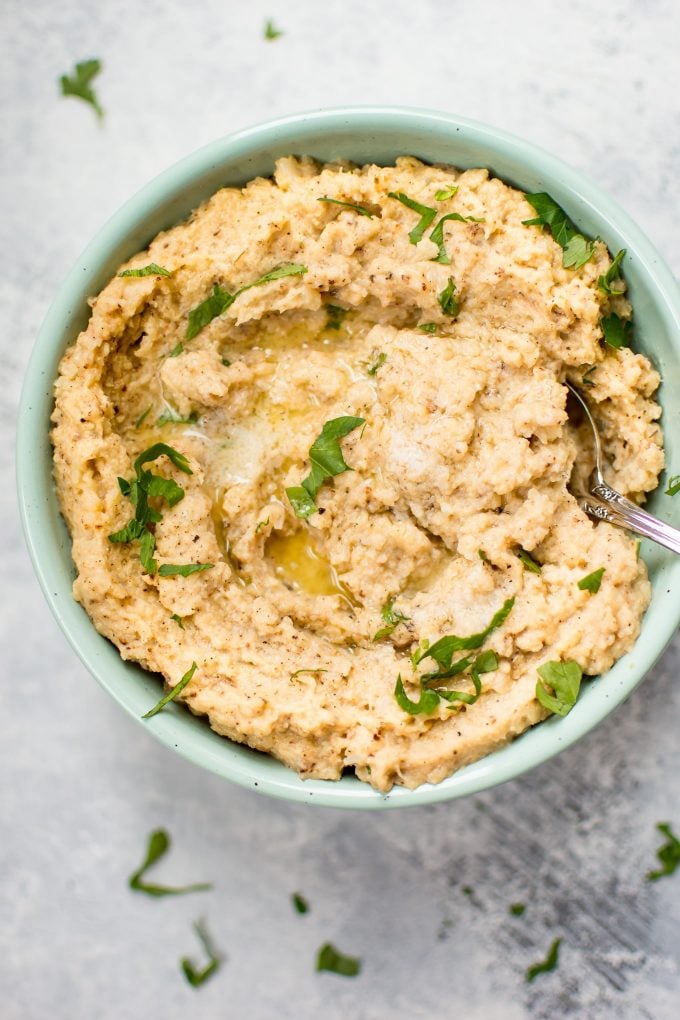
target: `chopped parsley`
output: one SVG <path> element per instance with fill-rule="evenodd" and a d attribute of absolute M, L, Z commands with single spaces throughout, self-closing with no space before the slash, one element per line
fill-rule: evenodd
<path fill-rule="evenodd" d="M 593 364 L 583 375 L 581 381 L 582 385 L 594 386 L 595 382 L 590 378 L 589 378 L 598 366 Z"/>
<path fill-rule="evenodd" d="M 583 675 L 581 667 L 573 660 L 546 662 L 537 669 L 540 678 L 536 685 L 536 697 L 540 704 L 552 712 L 561 716 L 565 716 L 571 711 L 577 700 Z M 550 694 L 548 687 L 552 688 L 554 693 Z"/>
<path fill-rule="evenodd" d="M 450 185 L 442 189 L 437 190 L 435 193 L 435 199 L 438 201 L 446 201 L 454 197 L 458 190 L 458 186 L 454 185 Z"/>
<path fill-rule="evenodd" d="M 158 572 L 159 576 L 164 577 L 179 575 L 185 577 L 195 573 L 214 568 L 214 564 L 208 563 L 190 563 L 188 564 L 164 564 L 159 567 Z"/>
<path fill-rule="evenodd" d="M 136 478 L 129 482 L 119 476 L 118 483 L 122 494 L 129 499 L 135 509 L 135 514 L 125 527 L 107 537 L 113 543 L 128 543 L 136 540 L 140 540 L 140 559 L 145 570 L 149 573 L 155 573 L 157 564 L 153 556 L 155 545 L 154 525 L 162 519 L 161 511 L 150 504 L 150 500 L 154 498 L 173 507 L 184 498 L 184 491 L 175 481 L 153 473 L 144 468 L 144 464 L 155 460 L 162 456 L 167 456 L 178 469 L 188 474 L 193 474 L 186 457 L 178 451 L 164 443 L 156 443 L 139 455 L 134 462 Z"/>
<path fill-rule="evenodd" d="M 664 494 L 671 496 L 673 496 L 680 491 L 680 474 L 675 476 L 670 476 L 668 482 L 668 486 L 666 490 L 664 490 Z"/>
<path fill-rule="evenodd" d="M 427 230 L 437 216 L 437 210 L 419 203 L 410 198 L 402 192 L 389 192 L 387 196 L 397 200 L 410 209 L 418 214 L 420 218 L 416 225 L 410 232 L 408 236 L 411 244 L 416 245 L 423 237 L 425 230 Z"/>
<path fill-rule="evenodd" d="M 226 367 L 227 367 L 231 366 L 232 362 L 231 360 L 225 357 L 224 356 L 221 360 L 222 365 Z"/>
<path fill-rule="evenodd" d="M 490 563 L 489 558 L 483 549 L 479 548 L 477 551 L 479 559 L 483 561 L 481 562 Z"/>
<path fill-rule="evenodd" d="M 327 196 L 322 196 L 316 200 L 320 202 L 335 204 L 355 211 L 361 215 L 371 218 L 376 214 L 366 207 L 355 203 L 337 199 Z"/>
<path fill-rule="evenodd" d="M 223 314 L 234 302 L 238 296 L 251 288 L 289 276 L 296 275 L 303 275 L 308 271 L 306 266 L 291 263 L 276 268 L 265 274 L 254 281 L 239 288 L 232 294 L 215 282 L 211 295 L 189 312 L 185 339 L 190 340 L 200 333 L 213 319 Z"/>
<path fill-rule="evenodd" d="M 537 574 L 542 574 L 542 566 L 525 550 L 522 547 L 517 554 L 518 557 L 527 571 Z"/>
<path fill-rule="evenodd" d="M 220 965 L 222 961 L 214 946 L 203 921 L 200 920 L 194 923 L 194 929 L 208 960 L 208 964 L 200 971 L 188 957 L 181 958 L 180 966 L 189 984 L 193 987 L 197 987 L 201 985 L 213 975 Z"/>
<path fill-rule="evenodd" d="M 392 634 L 395 628 L 401 623 L 409 620 L 410 618 L 400 611 L 394 608 L 394 598 L 387 601 L 381 608 L 381 616 L 386 625 L 379 629 L 374 636 L 372 641 L 378 641 Z"/>
<path fill-rule="evenodd" d="M 329 671 L 324 668 L 301 668 L 290 674 L 289 679 L 293 679 L 298 676 L 304 674 L 313 674 L 326 673 Z"/>
<path fill-rule="evenodd" d="M 435 690 L 425 688 L 421 688 L 420 696 L 417 702 L 412 701 L 406 694 L 401 676 L 399 673 L 395 686 L 394 697 L 398 704 L 404 711 L 410 715 L 423 714 L 430 714 L 438 709 L 440 701 L 439 696 Z"/>
<path fill-rule="evenodd" d="M 523 916 L 526 910 L 526 904 L 519 902 L 515 903 L 512 903 L 509 908 L 509 912 L 512 916 L 519 917 Z"/>
<path fill-rule="evenodd" d="M 93 107 L 98 118 L 103 118 L 104 114 L 91 83 L 100 72 L 102 67 L 101 61 L 97 59 L 90 59 L 76 64 L 72 75 L 64 74 L 59 78 L 62 96 L 71 96 L 82 99 Z"/>
<path fill-rule="evenodd" d="M 456 212 L 453 212 L 446 215 L 442 216 L 431 232 L 430 239 L 440 248 L 437 256 L 430 261 L 448 265 L 452 262 L 446 250 L 443 231 L 445 222 L 449 220 L 464 222 L 484 222 L 484 220 L 470 216 L 464 216 Z"/>
<path fill-rule="evenodd" d="M 586 590 L 593 594 L 597 593 L 600 588 L 603 576 L 607 568 L 601 567 L 585 576 L 577 582 L 577 587 L 581 590 L 586 591 Z"/>
<path fill-rule="evenodd" d="M 657 857 L 661 865 L 661 868 L 648 872 L 646 877 L 650 881 L 655 881 L 663 877 L 673 874 L 680 864 L 680 840 L 676 837 L 672 831 L 669 823 L 657 823 L 656 828 L 667 840 L 656 852 Z"/>
<path fill-rule="evenodd" d="M 494 615 L 489 625 L 481 632 L 465 637 L 450 635 L 441 638 L 433 644 L 417 652 L 414 661 L 415 666 L 428 657 L 434 659 L 440 669 L 436 672 L 425 674 L 423 680 L 441 679 L 458 674 L 466 666 L 461 666 L 462 660 L 452 664 L 453 655 L 458 651 L 479 649 L 491 633 L 502 625 L 512 610 L 515 601 L 514 597 L 505 601 L 500 609 Z"/>
<path fill-rule="evenodd" d="M 387 358 L 387 353 L 381 352 L 377 357 L 375 361 L 367 368 L 367 374 L 370 376 L 375 376 L 380 368 L 386 362 Z"/>
<path fill-rule="evenodd" d="M 178 625 L 180 629 L 185 630 L 184 624 L 183 617 L 173 612 L 170 617 L 171 621 L 172 620 Z"/>
<path fill-rule="evenodd" d="M 579 232 L 563 210 L 548 194 L 544 193 L 525 194 L 526 201 L 534 208 L 538 215 L 534 218 L 522 221 L 524 225 L 532 225 L 547 226 L 550 230 L 554 239 L 563 250 L 563 267 L 575 269 L 580 268 L 590 260 L 594 252 L 594 242 L 588 240 Z"/>
<path fill-rule="evenodd" d="M 597 283 L 598 289 L 603 293 L 610 296 L 622 295 L 623 290 L 616 290 L 611 287 L 612 283 L 621 276 L 620 267 L 623 259 L 626 253 L 626 249 L 621 249 L 614 258 L 606 274 L 599 276 Z"/>
<path fill-rule="evenodd" d="M 130 269 L 118 273 L 118 276 L 122 278 L 130 277 L 137 278 L 150 276 L 154 275 L 166 277 L 171 277 L 171 272 L 165 268 L 160 266 L 155 263 L 151 263 L 143 267 Z"/>
<path fill-rule="evenodd" d="M 293 906 L 297 913 L 301 914 L 305 914 L 309 912 L 309 904 L 305 897 L 298 892 L 292 893 L 291 899 Z"/>
<path fill-rule="evenodd" d="M 562 939 L 556 938 L 552 943 L 545 960 L 528 967 L 526 974 L 526 982 L 532 982 L 539 974 L 554 971 L 558 965 L 559 949 Z"/>
<path fill-rule="evenodd" d="M 168 356 L 174 358 L 180 356 L 184 351 L 184 346 L 181 341 L 176 344 L 174 348 L 170 351 Z"/>
<path fill-rule="evenodd" d="M 194 661 L 188 671 L 184 674 L 180 680 L 156 705 L 142 716 L 143 720 L 153 717 L 163 709 L 165 705 L 172 701 L 181 693 L 191 680 L 197 668 L 197 664 Z"/>
<path fill-rule="evenodd" d="M 346 955 L 340 952 L 330 943 L 326 943 L 319 949 L 316 964 L 316 972 L 327 971 L 343 976 L 352 977 L 359 975 L 361 967 L 361 959 Z"/>
<path fill-rule="evenodd" d="M 280 30 L 276 28 L 272 20 L 268 19 L 265 24 L 263 34 L 264 40 L 272 41 L 282 36 L 284 33 Z"/>
<path fill-rule="evenodd" d="M 459 311 L 459 303 L 454 294 L 456 286 L 452 278 L 449 277 L 447 285 L 442 292 L 439 293 L 438 300 L 443 313 L 455 317 Z"/>
<path fill-rule="evenodd" d="M 335 330 L 339 330 L 347 313 L 347 310 L 340 306 L 332 304 L 326 304 L 326 309 L 328 317 L 327 322 L 327 328 Z"/>
<path fill-rule="evenodd" d="M 418 329 L 426 333 L 431 334 L 436 334 L 438 327 L 437 323 L 433 322 L 426 323 L 422 323 L 418 325 Z"/>
<path fill-rule="evenodd" d="M 270 524 L 270 519 L 268 516 L 266 520 L 262 520 L 258 522 L 255 528 L 255 534 L 257 534 L 265 527 Z"/>
<path fill-rule="evenodd" d="M 194 424 L 199 421 L 199 416 L 198 412 L 192 412 L 186 416 L 181 415 L 167 404 L 167 409 L 156 421 L 156 426 L 163 426 L 169 424 Z"/>
<path fill-rule="evenodd" d="M 344 460 L 339 440 L 365 423 L 365 419 L 353 416 L 342 416 L 325 423 L 320 434 L 309 449 L 311 471 L 307 477 L 303 479 L 300 485 L 286 488 L 286 494 L 297 517 L 305 519 L 317 511 L 315 500 L 318 492 L 325 480 L 351 469 Z"/>
<path fill-rule="evenodd" d="M 150 404 L 140 415 L 136 421 L 135 428 L 139 428 L 144 421 L 152 410 L 152 406 Z"/>
<path fill-rule="evenodd" d="M 171 841 L 165 829 L 157 829 L 150 834 L 145 858 L 141 865 L 130 877 L 128 883 L 130 888 L 154 897 L 161 897 L 169 895 L 178 895 L 198 891 L 204 891 L 212 889 L 212 883 L 200 883 L 177 887 L 172 887 L 147 883 L 144 879 L 146 872 L 168 851 Z"/>
<path fill-rule="evenodd" d="M 632 323 L 628 320 L 622 320 L 616 313 L 613 313 L 601 319 L 600 323 L 606 344 L 615 349 L 620 349 L 629 345 L 632 328 Z"/>

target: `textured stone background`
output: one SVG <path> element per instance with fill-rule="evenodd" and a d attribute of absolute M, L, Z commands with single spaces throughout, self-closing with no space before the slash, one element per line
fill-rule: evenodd
<path fill-rule="evenodd" d="M 680 722 L 677 642 L 618 714 L 574 748 L 526 778 L 472 799 L 428 809 L 357 815 L 272 801 L 230 786 L 171 755 L 124 715 L 85 673 L 44 606 L 21 540 L 11 482 L 14 420 L 22 374 L 37 328 L 65 271 L 98 227 L 137 187 L 178 158 L 217 136 L 269 117 L 317 106 L 378 102 L 442 108 L 497 124 L 555 152 L 608 189 L 646 230 L 676 271 L 680 270 L 678 41 L 680 9 L 672 0 L 573 0 L 569 3 L 431 0 L 361 3 L 356 0 L 182 3 L 178 0 L 89 4 L 82 0 L 3 0 L 0 73 L 5 111 L 0 173 L 4 266 L 0 279 L 2 385 L 0 389 L 2 632 L 0 908 L 0 983 L 3 1020 L 117 1020 L 233 1017 L 356 1020 L 516 1020 L 569 1017 L 662 1020 L 676 1016 L 680 989 L 680 875 L 651 885 L 644 880 L 659 842 L 653 824 L 668 818 L 680 829 L 678 726 Z M 166 825 L 175 840 L 172 855 L 158 868 L 158 881 L 214 879 L 214 893 L 154 901 L 128 892 L 125 882 L 151 828 Z M 195 992 L 177 969 L 180 955 L 197 952 L 190 922 L 203 914 L 229 959 L 219 975 Z M 101 127 L 87 105 L 57 97 L 57 76 L 90 55 L 106 63 L 97 87 L 107 115 Z M 365 969 L 355 981 L 312 972 L 316 948 L 327 938 L 363 957 Z M 523 977 L 526 966 L 542 957 L 555 934 L 564 938 L 559 969 L 528 986 Z M 303 890 L 313 907 L 305 918 L 293 913 L 288 895 Z M 286 33 L 273 44 L 262 40 L 263 20 L 271 15 Z M 514 899 L 529 904 L 521 920 L 507 915 Z"/>

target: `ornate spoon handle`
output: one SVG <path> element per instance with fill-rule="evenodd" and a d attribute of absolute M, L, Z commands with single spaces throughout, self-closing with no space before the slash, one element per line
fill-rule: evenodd
<path fill-rule="evenodd" d="M 589 515 L 617 526 L 623 527 L 644 537 L 649 538 L 676 553 L 680 554 L 680 531 L 653 516 L 624 497 L 604 482 L 598 482 L 591 490 L 597 502 L 586 499 L 580 501 L 581 508 Z"/>

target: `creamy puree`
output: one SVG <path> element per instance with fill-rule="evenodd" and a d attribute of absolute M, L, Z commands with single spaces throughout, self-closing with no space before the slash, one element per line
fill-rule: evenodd
<path fill-rule="evenodd" d="M 565 378 L 582 387 L 602 424 L 612 485 L 636 501 L 655 486 L 663 463 L 658 405 L 651 399 L 660 379 L 645 356 L 603 344 L 601 318 L 615 310 L 624 320 L 631 313 L 624 295 L 606 295 L 596 285 L 612 261 L 602 242 L 581 269 L 564 269 L 561 249 L 548 230 L 522 224 L 536 214 L 523 195 L 480 168 L 462 172 L 401 157 L 394 167 L 326 165 L 292 157 L 279 160 L 274 178 L 219 191 L 183 223 L 158 236 L 126 268 L 157 264 L 171 275 L 114 278 L 92 302 L 92 319 L 60 363 L 54 415 L 55 472 L 61 505 L 73 539 L 74 595 L 122 655 L 176 685 L 194 661 L 198 669 L 179 697 L 220 734 L 273 755 L 305 777 L 336 779 L 348 768 L 379 790 L 437 782 L 508 741 L 549 714 L 536 697 L 537 668 L 547 661 L 576 661 L 587 677 L 601 674 L 633 646 L 651 590 L 635 541 L 622 531 L 586 518 L 569 489 L 576 458 L 585 477 L 592 465 L 590 436 L 567 420 Z M 498 667 L 481 675 L 482 694 L 471 704 L 441 700 L 431 712 L 409 715 L 394 698 L 399 674 L 409 699 L 417 702 L 419 674 L 438 667 L 430 657 L 414 670 L 410 658 L 421 642 L 482 632 L 506 600 L 515 598 L 510 614 L 481 645 L 496 654 Z M 187 456 L 192 475 L 162 457 L 145 467 L 182 485 L 185 494 L 155 526 L 157 564 L 213 563 L 190 576 L 163 576 L 143 570 L 137 541 L 114 543 L 108 537 L 126 525 L 134 511 L 116 478 L 133 479 L 135 456 L 160 440 Z M 323 481 L 308 519 L 297 517 L 285 492 L 310 472 L 310 447 L 327 422 L 345 415 L 366 419 L 339 443 L 349 469 Z M 188 315 L 218 287 L 231 294 L 277 268 L 294 264 L 307 270 L 247 288 L 191 339 L 186 338 Z M 438 262 L 430 225 L 415 245 L 409 237 L 420 215 L 388 193 L 400 193 L 425 206 L 481 221 L 448 219 L 443 232 L 449 264 Z M 405 617 L 376 641 L 386 605 Z M 579 590 L 578 580 L 604 566 L 599 591 Z M 474 694 L 469 671 L 441 687 Z M 453 279 L 458 309 L 439 298 Z M 533 571 L 517 555 L 523 548 L 541 568 Z M 360 204 L 369 215 L 319 197 Z M 434 195 L 455 185 L 458 193 L 439 201 Z"/>

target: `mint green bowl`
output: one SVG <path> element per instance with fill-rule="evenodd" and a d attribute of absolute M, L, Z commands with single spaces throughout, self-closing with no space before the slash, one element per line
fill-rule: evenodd
<path fill-rule="evenodd" d="M 612 200 L 579 174 L 542 150 L 493 128 L 448 114 L 401 108 L 359 107 L 301 114 L 247 129 L 206 146 L 160 175 L 141 190 L 101 230 L 69 273 L 45 319 L 30 360 L 21 401 L 18 429 L 18 487 L 23 526 L 37 576 L 56 619 L 85 666 L 119 703 L 137 720 L 159 698 L 159 680 L 121 659 L 115 647 L 100 635 L 70 593 L 74 573 L 67 530 L 59 513 L 52 480 L 49 434 L 53 382 L 62 353 L 88 321 L 87 299 L 105 285 L 120 264 L 146 245 L 160 230 L 173 226 L 220 186 L 241 184 L 258 175 L 271 175 L 277 156 L 309 154 L 322 160 L 389 163 L 402 153 L 463 168 L 481 166 L 526 191 L 548 191 L 587 235 L 602 237 L 613 252 L 626 247 L 625 273 L 635 310 L 636 348 L 651 355 L 664 380 L 661 392 L 668 465 L 680 469 L 680 363 L 680 290 L 666 265 L 645 236 Z M 529 731 L 508 746 L 467 767 L 436 786 L 425 785 L 412 792 L 399 787 L 383 796 L 349 775 L 336 782 L 301 779 L 277 761 L 213 734 L 207 723 L 175 704 L 142 725 L 155 737 L 191 761 L 245 787 L 287 799 L 337 807 L 364 809 L 428 804 L 475 793 L 511 779 L 549 759 L 591 730 L 633 691 L 669 642 L 680 620 L 680 559 L 646 542 L 642 550 L 652 578 L 653 598 L 634 648 L 605 675 L 585 685 L 577 704 L 566 718 L 553 718 Z M 673 503 L 659 488 L 648 503 L 652 512 L 680 527 L 680 501 Z"/>

